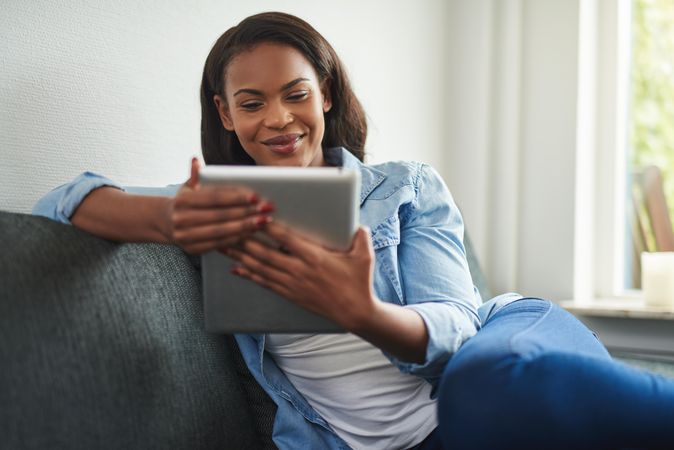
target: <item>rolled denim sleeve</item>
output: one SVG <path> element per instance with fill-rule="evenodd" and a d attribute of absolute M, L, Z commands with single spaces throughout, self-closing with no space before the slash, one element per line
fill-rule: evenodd
<path fill-rule="evenodd" d="M 109 186 L 124 190 L 119 184 L 101 175 L 91 172 L 84 172 L 71 181 L 54 189 L 41 198 L 35 205 L 32 211 L 33 214 L 43 216 L 62 223 L 70 224 L 70 218 L 77 208 L 88 194 L 100 187 Z"/>
<path fill-rule="evenodd" d="M 125 187 L 101 175 L 91 172 L 84 172 L 71 181 L 54 189 L 41 198 L 35 205 L 32 211 L 33 215 L 40 215 L 65 224 L 70 224 L 70 218 L 86 196 L 99 187 L 110 186 L 132 194 L 156 196 L 174 196 L 181 185 L 177 184 L 164 187 Z"/>
<path fill-rule="evenodd" d="M 421 165 L 417 179 L 416 198 L 401 215 L 401 236 L 398 251 L 404 297 L 405 307 L 416 311 L 424 320 L 429 335 L 425 361 L 421 365 L 391 359 L 402 371 L 420 376 L 428 380 L 435 387 L 449 358 L 468 339 L 477 333 L 480 323 L 477 311 L 480 296 L 473 284 L 463 243 L 463 220 L 447 187 L 434 169 L 426 165 Z"/>

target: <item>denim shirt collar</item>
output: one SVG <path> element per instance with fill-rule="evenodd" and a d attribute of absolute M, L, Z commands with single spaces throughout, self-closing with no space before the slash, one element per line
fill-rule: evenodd
<path fill-rule="evenodd" d="M 341 167 L 347 169 L 359 170 L 361 174 L 361 187 L 360 206 L 362 206 L 365 200 L 374 189 L 386 179 L 386 174 L 383 172 L 367 165 L 363 163 L 345 148 L 340 147 L 329 148 L 324 150 L 324 157 L 327 164 L 331 166 Z"/>

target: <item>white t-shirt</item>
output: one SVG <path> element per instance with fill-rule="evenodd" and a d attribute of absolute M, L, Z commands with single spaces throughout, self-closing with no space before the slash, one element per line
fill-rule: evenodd
<path fill-rule="evenodd" d="M 338 435 L 354 449 L 403 449 L 411 447 L 422 441 L 437 425 L 436 401 L 430 399 L 431 385 L 421 378 L 400 372 L 376 347 L 352 333 L 311 335 L 307 334 L 268 334 L 266 338 L 266 349 L 296 388 L 316 411 L 327 421 Z"/>

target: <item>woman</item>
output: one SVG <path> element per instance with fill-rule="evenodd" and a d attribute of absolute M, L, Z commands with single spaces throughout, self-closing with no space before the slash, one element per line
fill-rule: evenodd
<path fill-rule="evenodd" d="M 518 389 L 532 381 L 507 369 L 522 362 L 514 346 L 498 347 L 514 334 L 523 335 L 544 317 L 558 315 L 553 324 L 572 322 L 574 339 L 559 338 L 573 354 L 579 341 L 588 356 L 613 365 L 604 348 L 584 327 L 549 303 L 510 294 L 492 300 L 477 310 L 481 299 L 472 284 L 465 257 L 462 218 L 444 183 L 433 169 L 423 164 L 395 162 L 372 167 L 362 164 L 367 129 L 362 108 L 353 93 L 340 60 L 325 39 L 304 21 L 286 14 L 266 13 L 249 17 L 220 36 L 206 60 L 201 88 L 203 157 L 207 164 L 243 164 L 300 166 L 345 166 L 362 172 L 361 214 L 361 226 L 348 252 L 336 252 L 317 246 L 273 219 L 274 205 L 245 188 L 208 188 L 198 185 L 198 162 L 193 159 L 190 179 L 182 186 L 154 192 L 130 188 L 126 190 L 99 175 L 87 173 L 46 195 L 33 211 L 79 227 L 102 237 L 119 241 L 147 241 L 175 243 L 191 254 L 219 250 L 239 261 L 234 273 L 275 291 L 303 307 L 334 320 L 350 332 L 342 335 L 236 335 L 238 344 L 249 370 L 278 406 L 273 439 L 280 448 L 440 448 L 440 436 L 446 445 L 488 447 L 535 441 L 499 439 L 488 441 L 472 430 L 487 404 L 497 419 L 514 408 L 498 402 L 499 393 L 480 395 L 479 390 L 490 385 L 487 374 L 513 381 L 503 388 L 504 397 L 516 405 L 529 394 Z M 266 232 L 288 251 L 276 251 L 251 238 L 252 231 Z M 548 406 L 544 401 L 534 409 L 543 416 Z M 536 376 L 537 386 L 545 387 L 545 377 Z M 442 402 L 438 413 L 438 391 Z"/>

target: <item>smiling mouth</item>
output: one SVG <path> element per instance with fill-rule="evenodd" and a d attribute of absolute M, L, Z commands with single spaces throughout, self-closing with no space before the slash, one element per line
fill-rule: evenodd
<path fill-rule="evenodd" d="M 278 153 L 285 154 L 289 154 L 295 151 L 298 146 L 299 142 L 303 139 L 304 135 L 298 134 L 287 134 L 278 136 L 262 141 L 262 144 L 268 146 L 271 151 Z"/>

